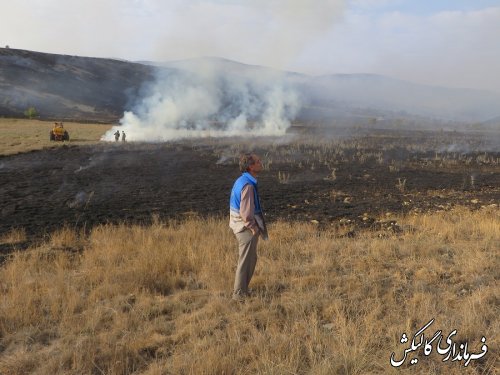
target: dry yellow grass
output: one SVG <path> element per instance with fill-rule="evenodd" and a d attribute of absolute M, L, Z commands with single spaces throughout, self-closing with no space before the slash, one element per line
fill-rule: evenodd
<path fill-rule="evenodd" d="M 49 136 L 49 132 L 52 128 L 54 123 L 51 121 L 43 121 L 23 119 L 8 119 L 0 118 L 0 155 L 6 155 L 42 149 L 46 147 L 56 147 L 65 144 L 77 145 L 97 143 L 102 135 L 113 126 L 109 125 L 75 123 L 65 122 L 64 126 L 70 134 L 70 142 L 51 142 Z"/>
<path fill-rule="evenodd" d="M 192 218 L 182 223 L 155 223 L 150 226 L 98 226 L 86 237 L 65 228 L 37 248 L 14 254 L 0 269 L 0 374 L 7 374 L 307 374 L 495 374 L 498 369 L 499 318 L 500 218 L 498 208 L 473 212 L 457 209 L 447 213 L 401 218 L 400 222 L 416 229 L 397 236 L 366 231 L 355 238 L 338 238 L 336 230 L 319 232 L 313 224 L 277 222 L 270 227 L 271 241 L 260 243 L 257 270 L 251 284 L 256 296 L 241 304 L 230 301 L 230 295 L 236 259 L 236 244 L 225 220 L 204 220 Z M 480 352 L 481 336 L 486 336 L 489 349 L 485 357 L 464 367 L 462 362 L 442 362 L 443 357 L 434 352 L 427 358 L 419 350 L 417 366 L 409 366 L 410 357 L 400 369 L 391 368 L 389 359 L 393 351 L 399 359 L 405 347 L 399 341 L 402 333 L 413 334 L 432 318 L 437 319 L 425 334 L 431 335 L 441 328 L 445 337 L 454 329 L 458 330 L 457 340 L 467 340 L 473 353 Z M 67 247 L 85 250 L 72 252 Z"/>
<path fill-rule="evenodd" d="M 26 241 L 26 233 L 24 229 L 25 228 L 18 229 L 20 228 L 12 228 L 9 232 L 2 236 L 0 236 L 0 244 L 14 244 Z"/>

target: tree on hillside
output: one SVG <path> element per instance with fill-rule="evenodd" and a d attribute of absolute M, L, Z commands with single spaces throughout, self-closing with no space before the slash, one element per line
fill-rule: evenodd
<path fill-rule="evenodd" d="M 37 112 L 35 108 L 33 107 L 29 107 L 24 113 L 24 115 L 30 119 L 32 119 L 37 116 Z"/>

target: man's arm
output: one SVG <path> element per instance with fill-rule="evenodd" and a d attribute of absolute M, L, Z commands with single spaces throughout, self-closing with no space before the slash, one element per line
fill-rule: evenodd
<path fill-rule="evenodd" d="M 254 213 L 254 190 L 252 185 L 248 184 L 242 189 L 241 195 L 240 206 L 240 214 L 243 220 L 245 226 L 251 230 L 254 235 L 259 232 L 259 228 L 255 220 Z"/>

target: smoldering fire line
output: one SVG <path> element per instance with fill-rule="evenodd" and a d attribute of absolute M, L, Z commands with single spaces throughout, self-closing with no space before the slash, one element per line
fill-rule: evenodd
<path fill-rule="evenodd" d="M 300 109 L 300 94 L 285 80 L 282 73 L 267 73 L 248 71 L 226 72 L 218 65 L 201 63 L 192 70 L 188 71 L 166 70 L 159 74 L 156 83 L 131 111 L 126 111 L 121 120 L 119 129 L 126 132 L 128 139 L 136 141 L 163 141 L 184 138 L 211 136 L 217 137 L 247 135 L 283 136 Z M 103 136 L 102 140 L 113 141 L 113 135 L 119 127 L 114 127 Z"/>

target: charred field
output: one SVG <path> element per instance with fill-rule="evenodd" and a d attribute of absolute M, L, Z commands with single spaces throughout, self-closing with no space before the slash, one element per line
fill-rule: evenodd
<path fill-rule="evenodd" d="M 446 363 L 437 351 L 428 356 L 422 348 L 414 354 L 419 358 L 417 374 L 493 374 L 498 367 L 498 296 L 500 165 L 498 134 L 469 134 L 454 132 L 336 131 L 335 137 L 295 128 L 296 133 L 277 139 L 209 139 L 154 144 L 128 143 L 64 144 L 0 158 L 0 291 L 0 374 L 242 374 L 378 374 L 415 373 L 415 367 L 409 359 L 397 369 L 389 359 L 407 357 L 401 334 L 417 332 L 426 322 L 433 321 L 438 332 L 458 332 L 454 343 L 469 343 L 476 360 Z M 230 300 L 237 256 L 234 236 L 227 225 L 228 193 L 238 173 L 237 162 L 240 151 L 253 151 L 260 154 L 265 166 L 259 180 L 262 202 L 269 222 L 270 240 L 259 243 L 259 261 L 251 284 L 254 294 L 241 304 Z M 488 352 L 480 344 L 488 339 Z"/>
<path fill-rule="evenodd" d="M 179 220 L 193 216 L 227 216 L 228 196 L 233 181 L 238 175 L 238 154 L 250 150 L 260 154 L 264 162 L 264 170 L 259 178 L 260 193 L 268 221 L 280 220 L 314 222 L 319 229 L 332 226 L 345 228 L 346 235 L 355 235 L 359 228 L 402 230 L 391 217 L 401 214 L 419 214 L 450 209 L 457 205 L 478 209 L 487 206 L 497 207 L 500 200 L 500 157 L 498 133 L 467 133 L 439 131 L 360 130 L 356 133 L 338 130 L 333 137 L 302 130 L 302 135 L 294 134 L 278 139 L 209 139 L 150 144 L 130 142 L 125 144 L 103 143 L 86 146 L 65 146 L 0 157 L 0 236 L 15 228 L 25 230 L 30 237 L 38 239 L 63 226 L 84 231 L 102 223 L 150 223 L 154 218 Z"/>

